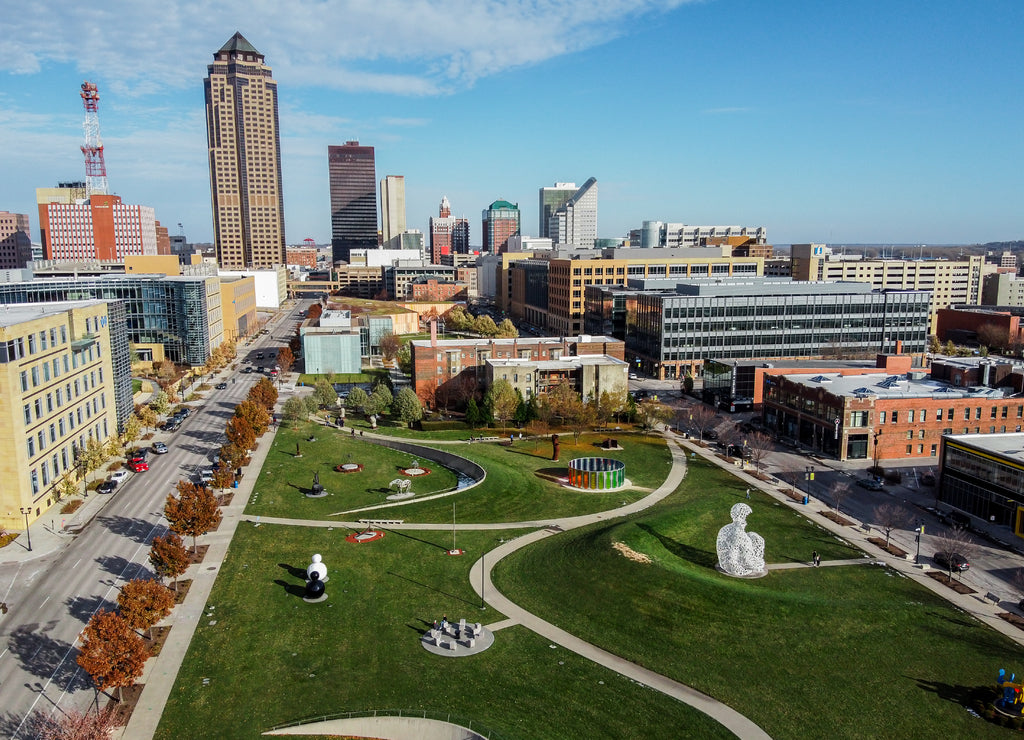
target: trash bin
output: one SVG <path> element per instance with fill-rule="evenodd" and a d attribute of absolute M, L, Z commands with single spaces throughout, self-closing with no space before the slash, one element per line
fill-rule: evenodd
<path fill-rule="evenodd" d="M 239 484 L 238 480 L 234 480 L 233 483 L 233 488 L 238 488 Z M 806 501 L 805 502 L 806 504 Z"/>
<path fill-rule="evenodd" d="M 809 503 L 809 499 L 807 495 L 806 494 L 803 498 L 803 504 L 806 505 Z"/>

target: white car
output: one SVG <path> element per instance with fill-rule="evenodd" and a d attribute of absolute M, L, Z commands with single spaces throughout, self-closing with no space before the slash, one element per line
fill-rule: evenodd
<path fill-rule="evenodd" d="M 208 483 L 212 482 L 214 476 L 212 469 L 205 469 L 199 472 L 199 478 L 202 483 Z"/>
<path fill-rule="evenodd" d="M 128 476 L 128 470 L 119 470 L 114 472 L 110 475 L 109 480 L 119 484 L 126 480 Z"/>

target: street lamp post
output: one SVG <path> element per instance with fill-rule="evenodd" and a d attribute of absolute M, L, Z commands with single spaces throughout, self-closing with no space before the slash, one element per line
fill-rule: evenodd
<path fill-rule="evenodd" d="M 916 541 L 917 549 L 915 557 L 915 564 L 919 564 L 920 552 L 920 546 L 921 540 L 924 530 L 924 525 L 920 524 L 916 531 Z"/>
<path fill-rule="evenodd" d="M 808 500 L 811 492 L 811 483 L 814 479 L 814 475 L 815 469 L 813 466 L 807 466 L 805 472 L 805 479 L 807 483 L 806 488 L 806 492 Z"/>
<path fill-rule="evenodd" d="M 25 518 L 25 528 L 27 540 L 28 551 L 32 551 L 31 537 L 29 525 L 28 517 L 31 512 L 31 507 L 21 507 L 21 512 Z"/>

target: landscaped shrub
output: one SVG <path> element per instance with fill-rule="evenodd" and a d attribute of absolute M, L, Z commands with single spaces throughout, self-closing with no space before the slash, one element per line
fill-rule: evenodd
<path fill-rule="evenodd" d="M 430 431 L 453 430 L 463 430 L 468 428 L 464 422 L 460 421 L 447 420 L 443 421 L 429 421 L 421 420 L 419 423 L 420 430 L 426 432 Z"/>

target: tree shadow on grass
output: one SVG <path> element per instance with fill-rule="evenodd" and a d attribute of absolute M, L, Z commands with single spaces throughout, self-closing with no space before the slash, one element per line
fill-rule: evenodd
<path fill-rule="evenodd" d="M 305 596 L 305 584 L 301 585 L 287 582 L 282 580 L 275 580 L 274 583 L 280 586 L 290 595 L 300 597 L 300 598 Z"/>
<path fill-rule="evenodd" d="M 671 553 L 677 557 L 703 567 L 714 568 L 718 561 L 717 553 L 704 550 L 679 542 L 662 534 L 646 524 L 638 523 L 637 527 L 653 536 Z"/>
<path fill-rule="evenodd" d="M 926 692 L 934 693 L 942 700 L 955 703 L 962 706 L 966 706 L 970 703 L 972 691 L 971 687 L 967 687 L 962 685 L 953 685 L 941 682 L 918 678 L 914 678 L 910 676 L 904 677 L 915 681 L 920 689 Z"/>
<path fill-rule="evenodd" d="M 403 575 L 387 570 L 387 574 L 434 592 L 447 597 L 475 607 L 480 605 L 477 603 L 471 602 L 459 596 L 447 592 Z"/>
<path fill-rule="evenodd" d="M 425 540 L 411 535 L 404 531 L 392 529 L 389 529 L 381 527 L 380 529 L 382 529 L 390 534 L 401 536 L 439 549 L 443 551 L 447 552 L 448 548 L 447 546 Z"/>

